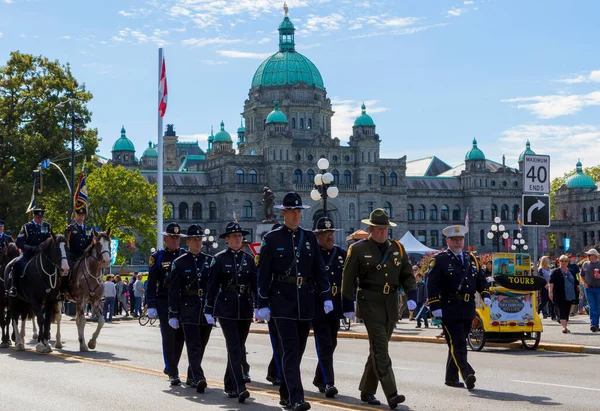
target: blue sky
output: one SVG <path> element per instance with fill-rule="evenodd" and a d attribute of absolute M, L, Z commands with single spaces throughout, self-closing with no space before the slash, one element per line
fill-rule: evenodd
<path fill-rule="evenodd" d="M 528 137 L 535 152 L 552 156 L 551 174 L 556 177 L 573 168 L 579 157 L 585 166 L 598 165 L 596 145 L 600 137 L 600 55 L 598 51 L 600 1 L 427 0 L 288 0 L 290 16 L 296 27 L 296 48 L 318 66 L 334 106 L 333 135 L 346 142 L 363 100 L 377 125 L 384 157 L 407 156 L 409 160 L 436 155 L 453 166 L 462 162 L 474 136 L 487 157 L 500 162 L 504 153 L 508 165 L 515 165 Z M 255 69 L 267 56 L 278 50 L 276 29 L 283 17 L 282 0 L 115 0 L 93 1 L 67 0 L 0 0 L 0 65 L 14 49 L 70 63 L 75 76 L 92 92 L 93 127 L 97 127 L 102 140 L 98 152 L 107 158 L 123 124 L 140 157 L 149 140 L 156 142 L 157 47 L 165 47 L 170 103 L 165 118 L 184 140 L 198 140 L 204 149 L 210 128 L 224 121 L 228 131 L 234 136 Z"/>

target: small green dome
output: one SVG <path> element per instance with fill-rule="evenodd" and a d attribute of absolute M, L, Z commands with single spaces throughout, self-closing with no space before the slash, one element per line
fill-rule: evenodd
<path fill-rule="evenodd" d="M 222 121 L 220 125 L 221 126 L 221 130 L 214 136 L 214 140 L 213 140 L 215 143 L 220 142 L 228 142 L 232 143 L 233 142 L 230 135 L 224 128 L 224 122 Z"/>
<path fill-rule="evenodd" d="M 158 157 L 158 153 L 156 149 L 154 147 L 152 142 L 150 141 L 149 140 L 149 145 L 147 149 L 143 152 L 142 157 L 150 157 L 154 158 Z"/>
<path fill-rule="evenodd" d="M 213 133 L 213 126 L 211 126 L 211 133 L 208 138 L 208 142 L 213 142 L 215 137 Z"/>
<path fill-rule="evenodd" d="M 131 140 L 129 140 L 126 136 L 126 132 L 124 126 L 122 126 L 121 132 L 121 136 L 114 144 L 112 148 L 112 151 L 131 151 L 135 152 L 135 148 Z"/>
<path fill-rule="evenodd" d="M 278 101 L 274 101 L 274 110 L 268 115 L 266 120 L 266 124 L 277 123 L 288 123 L 288 121 L 284 113 L 280 111 L 279 110 L 279 105 Z"/>
<path fill-rule="evenodd" d="M 483 152 L 477 147 L 477 141 L 474 137 L 473 141 L 473 145 L 472 149 L 468 151 L 465 157 L 465 161 L 472 160 L 485 160 L 485 156 Z"/>
<path fill-rule="evenodd" d="M 237 133 L 245 133 L 245 127 L 243 125 L 243 116 L 240 120 L 240 126 L 237 130 Z"/>
<path fill-rule="evenodd" d="M 354 123 L 354 126 L 370 126 L 374 127 L 375 125 L 374 121 L 373 121 L 372 117 L 367 114 L 366 113 L 366 107 L 364 103 L 363 103 L 361 107 L 362 112 L 361 116 L 357 117 Z"/>
<path fill-rule="evenodd" d="M 284 20 L 283 20 L 278 29 L 279 30 L 295 30 L 295 28 L 288 16 L 285 16 Z"/>
<path fill-rule="evenodd" d="M 535 152 L 531 150 L 529 140 L 527 140 L 526 145 L 526 150 L 521 153 L 519 157 L 518 162 L 520 163 L 524 161 L 524 156 L 527 155 L 535 155 Z"/>
<path fill-rule="evenodd" d="M 582 164 L 579 160 L 576 165 L 576 173 L 568 178 L 565 182 L 568 188 L 576 188 L 591 189 L 596 188 L 596 185 L 592 178 L 584 173 L 582 169 Z"/>

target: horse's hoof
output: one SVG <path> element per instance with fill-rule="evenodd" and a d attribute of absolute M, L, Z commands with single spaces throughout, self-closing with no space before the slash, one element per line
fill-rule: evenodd
<path fill-rule="evenodd" d="M 80 344 L 80 352 L 89 352 L 89 350 L 88 346 L 84 344 Z"/>
<path fill-rule="evenodd" d="M 96 342 L 91 340 L 88 343 L 88 344 L 89 349 L 93 349 L 92 350 L 96 348 Z"/>
<path fill-rule="evenodd" d="M 35 348 L 37 353 L 45 353 L 46 347 L 45 345 L 40 342 L 40 343 L 37 344 Z"/>
<path fill-rule="evenodd" d="M 38 338 L 38 334 L 36 333 L 35 333 L 32 335 L 32 339 L 35 340 L 39 339 Z"/>
<path fill-rule="evenodd" d="M 46 347 L 46 350 L 45 348 L 44 353 L 51 353 L 53 351 L 51 346 L 50 345 L 49 343 Z"/>
<path fill-rule="evenodd" d="M 62 349 L 63 347 L 63 346 L 62 342 L 58 341 L 55 344 L 55 348 L 58 349 Z"/>
<path fill-rule="evenodd" d="M 16 350 L 19 351 L 25 351 L 25 347 L 24 344 L 20 343 L 18 344 L 16 344 Z"/>
<path fill-rule="evenodd" d="M 11 342 L 9 341 L 5 341 L 0 344 L 0 348 L 8 348 L 11 344 Z"/>

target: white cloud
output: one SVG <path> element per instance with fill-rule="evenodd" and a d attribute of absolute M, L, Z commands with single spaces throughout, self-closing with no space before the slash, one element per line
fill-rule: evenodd
<path fill-rule="evenodd" d="M 201 143 L 202 142 L 207 142 L 207 140 L 210 134 L 208 133 L 197 133 L 193 134 L 189 134 L 179 135 L 178 136 L 179 141 L 189 142 L 193 142 L 197 141 Z"/>
<path fill-rule="evenodd" d="M 216 38 L 191 38 L 182 40 L 182 44 L 187 46 L 202 47 L 207 45 L 224 44 L 230 44 L 239 43 L 242 41 L 238 39 L 227 39 L 218 37 Z"/>
<path fill-rule="evenodd" d="M 3 36 L 3 34 L 1 31 L 0 33 L 0 38 L 4 37 Z"/>
<path fill-rule="evenodd" d="M 473 5 L 474 3 L 474 1 L 469 0 L 465 0 L 467 1 L 464 1 L 464 5 Z"/>
<path fill-rule="evenodd" d="M 412 17 L 407 17 L 401 18 L 397 17 L 395 18 L 391 18 L 387 20 L 383 23 L 383 26 L 390 27 L 405 27 L 410 26 L 416 23 L 419 19 L 420 18 Z"/>
<path fill-rule="evenodd" d="M 233 50 L 217 50 L 217 54 L 225 57 L 234 58 L 258 59 L 264 59 L 270 56 L 273 53 L 263 53 L 245 52 Z"/>
<path fill-rule="evenodd" d="M 500 101 L 511 103 L 521 103 L 516 106 L 519 109 L 528 110 L 541 119 L 550 119 L 561 116 L 574 114 L 580 111 L 586 107 L 596 106 L 600 105 L 600 91 L 596 91 L 585 95 L 556 95 L 544 96 L 522 97 L 514 98 Z"/>
<path fill-rule="evenodd" d="M 201 60 L 200 62 L 201 64 L 212 65 L 219 65 L 228 64 L 228 62 L 227 61 L 215 60 Z"/>
<path fill-rule="evenodd" d="M 576 77 L 572 78 L 557 80 L 557 82 L 569 84 L 586 83 L 596 83 L 600 82 L 600 70 L 592 70 L 589 74 L 583 75 L 577 75 Z"/>
<path fill-rule="evenodd" d="M 13 2 L 13 0 L 3 0 L 4 3 L 8 4 L 12 4 Z"/>
<path fill-rule="evenodd" d="M 113 36 L 112 40 L 116 42 L 126 42 L 137 45 L 142 44 L 154 43 L 160 47 L 161 47 L 169 43 L 164 39 L 168 34 L 167 30 L 154 29 L 150 35 L 144 33 L 140 31 L 129 28 L 126 28 L 119 31 L 119 36 Z"/>
<path fill-rule="evenodd" d="M 446 18 L 454 17 L 458 17 L 467 12 L 467 9 L 463 8 L 459 8 L 453 7 L 452 9 L 447 11 L 446 14 Z"/>
<path fill-rule="evenodd" d="M 118 14 L 124 17 L 134 19 L 142 17 L 146 17 L 151 14 L 153 10 L 152 9 L 142 8 L 138 8 L 134 9 L 130 9 L 129 11 L 122 10 L 118 11 Z"/>
<path fill-rule="evenodd" d="M 341 29 L 346 22 L 344 16 L 338 13 L 334 13 L 327 16 L 317 16 L 312 14 L 308 16 L 306 22 L 303 26 L 303 30 L 310 32 L 323 31 L 325 32 L 330 31 L 335 31 Z"/>
<path fill-rule="evenodd" d="M 352 133 L 352 127 L 356 118 L 361 115 L 361 109 L 362 101 L 346 100 L 338 99 L 334 97 L 332 100 L 332 108 L 335 113 L 331 120 L 332 132 L 332 137 L 336 137 L 345 142 L 349 141 L 349 137 Z M 370 100 L 364 102 L 366 106 L 366 110 L 367 114 L 371 115 L 390 110 L 385 107 L 378 107 L 378 100 Z M 377 124 L 377 119 L 373 117 L 375 124 Z"/>
<path fill-rule="evenodd" d="M 64 40 L 70 40 L 71 38 L 70 36 L 66 35 L 64 36 L 59 37 L 59 39 Z"/>
<path fill-rule="evenodd" d="M 134 17 L 134 14 L 129 12 L 123 11 L 125 10 L 121 10 L 117 13 L 125 17 Z"/>

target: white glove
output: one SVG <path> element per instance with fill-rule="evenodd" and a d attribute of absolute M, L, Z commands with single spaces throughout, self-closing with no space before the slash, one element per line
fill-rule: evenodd
<path fill-rule="evenodd" d="M 412 311 L 416 309 L 417 305 L 415 301 L 411 300 L 408 300 L 407 304 L 408 310 Z"/>
<path fill-rule="evenodd" d="M 486 297 L 486 298 L 483 299 L 486 306 L 490 307 L 492 303 L 491 299 Z"/>
<path fill-rule="evenodd" d="M 213 325 L 215 325 L 215 320 L 211 314 L 206 314 L 205 312 L 205 317 L 208 324 Z"/>
<path fill-rule="evenodd" d="M 256 310 L 255 316 L 258 320 L 263 321 L 267 321 L 267 323 L 270 319 L 270 309 L 267 307 L 263 308 L 261 308 Z"/>
<path fill-rule="evenodd" d="M 148 308 L 147 313 L 149 318 L 154 319 L 158 317 L 158 314 L 157 309 L 153 308 Z"/>
<path fill-rule="evenodd" d="M 179 327 L 179 320 L 176 318 L 170 318 L 168 321 L 169 325 L 174 329 L 178 329 Z"/>
<path fill-rule="evenodd" d="M 442 316 L 442 309 L 432 310 L 432 315 L 435 317 L 441 318 Z"/>
<path fill-rule="evenodd" d="M 325 314 L 327 314 L 334 310 L 333 304 L 331 300 L 327 300 L 325 301 L 324 302 L 324 308 Z"/>
<path fill-rule="evenodd" d="M 347 312 L 343 313 L 344 317 L 349 320 L 354 320 L 355 318 L 355 313 L 353 312 Z"/>

